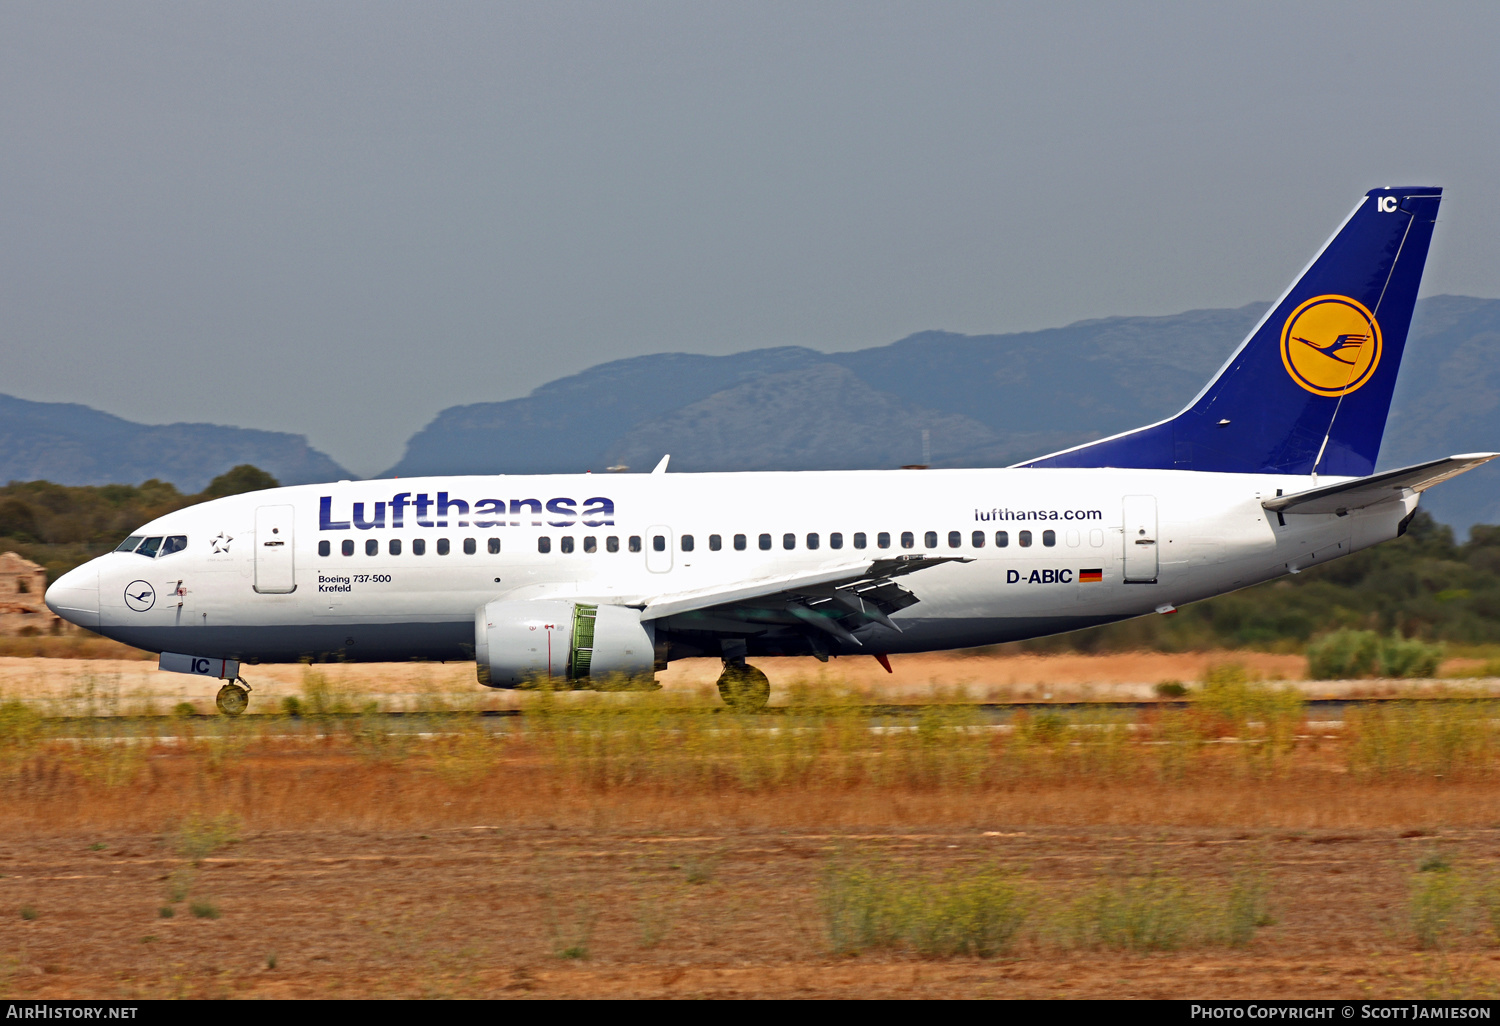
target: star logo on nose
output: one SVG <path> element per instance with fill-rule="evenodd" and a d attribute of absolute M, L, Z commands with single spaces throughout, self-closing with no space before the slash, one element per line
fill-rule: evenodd
<path fill-rule="evenodd" d="M 222 531 L 218 535 L 211 540 L 212 550 L 214 554 L 228 553 L 230 550 L 230 543 L 233 537 Z"/>

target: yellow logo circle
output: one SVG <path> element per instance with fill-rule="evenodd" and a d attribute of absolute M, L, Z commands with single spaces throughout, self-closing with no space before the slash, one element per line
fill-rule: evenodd
<path fill-rule="evenodd" d="M 1285 369 L 1301 387 L 1318 395 L 1336 397 L 1348 394 L 1363 386 L 1373 375 L 1379 363 L 1382 348 L 1380 328 L 1373 314 L 1363 305 L 1352 298 L 1336 295 L 1323 295 L 1304 301 L 1287 319 L 1282 332 L 1280 352 Z"/>

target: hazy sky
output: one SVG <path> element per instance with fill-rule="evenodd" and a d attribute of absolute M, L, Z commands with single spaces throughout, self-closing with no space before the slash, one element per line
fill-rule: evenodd
<path fill-rule="evenodd" d="M 985 334 L 1118 314 L 1160 314 L 1274 298 L 1367 187 L 1438 183 L 1448 190 L 1423 292 L 1500 295 L 1500 4 L 1256 4 L 738 3 L 266 3 L 3 3 L 0 23 L 0 391 L 31 399 L 79 401 L 143 422 L 197 420 L 296 431 L 361 475 L 392 465 L 408 436 L 448 405 L 510 398 L 602 360 L 669 350 L 718 353 L 790 343 L 832 350 L 878 345 L 928 327 Z"/>

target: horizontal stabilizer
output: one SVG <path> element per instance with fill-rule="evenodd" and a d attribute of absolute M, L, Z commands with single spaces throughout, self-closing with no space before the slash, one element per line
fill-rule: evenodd
<path fill-rule="evenodd" d="M 1387 472 L 1264 500 L 1261 506 L 1275 512 L 1304 514 L 1345 512 L 1399 499 L 1407 492 L 1420 492 L 1496 458 L 1500 453 L 1474 453 L 1453 456 Z"/>

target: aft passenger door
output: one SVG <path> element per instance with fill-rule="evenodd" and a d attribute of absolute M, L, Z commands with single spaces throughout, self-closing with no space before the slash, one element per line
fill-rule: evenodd
<path fill-rule="evenodd" d="M 673 531 L 669 527 L 658 525 L 648 528 L 645 547 L 646 553 L 646 564 L 648 571 L 655 573 L 665 573 L 673 568 Z"/>
<path fill-rule="evenodd" d="M 1155 496 L 1125 496 L 1123 502 L 1124 522 L 1124 582 L 1151 583 L 1157 580 L 1159 571 L 1157 504 Z"/>
<path fill-rule="evenodd" d="M 293 522 L 294 507 L 290 505 L 257 507 L 255 538 L 255 592 L 263 594 L 288 594 L 295 591 L 294 542 Z"/>

